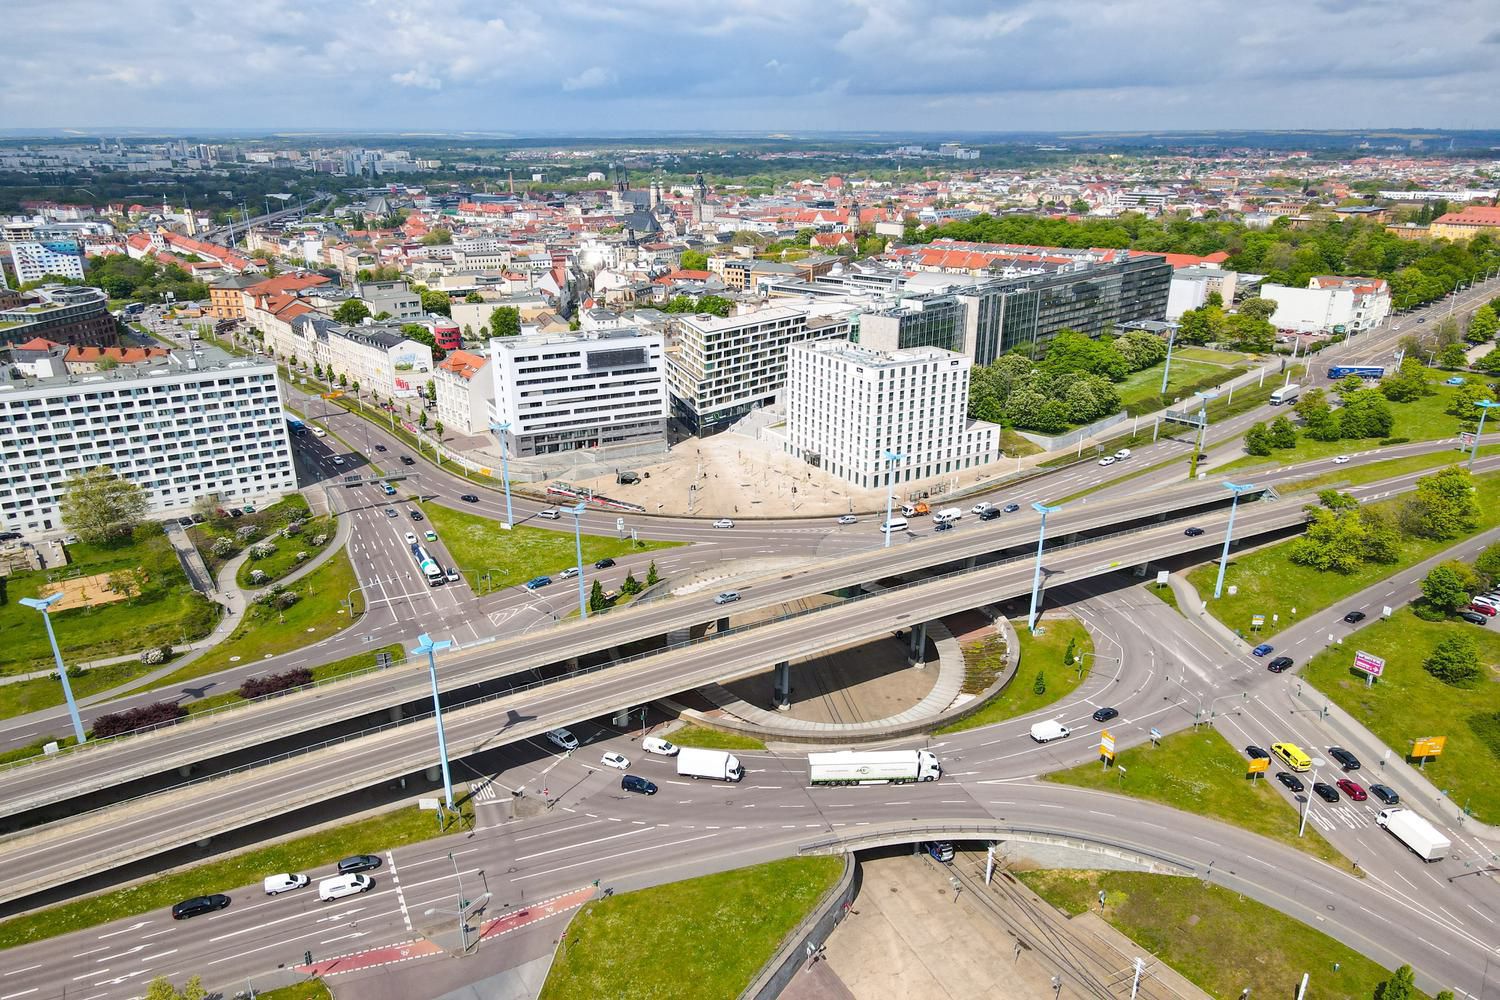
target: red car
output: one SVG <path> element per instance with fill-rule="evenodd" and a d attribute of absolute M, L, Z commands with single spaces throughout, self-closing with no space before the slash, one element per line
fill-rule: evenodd
<path fill-rule="evenodd" d="M 1498 613 L 1496 608 L 1488 605 L 1475 603 L 1467 606 L 1467 610 L 1481 614 L 1490 617 L 1494 617 Z"/>
<path fill-rule="evenodd" d="M 1336 783 L 1337 787 L 1350 797 L 1354 801 L 1365 801 L 1368 797 L 1364 788 L 1355 782 L 1347 778 L 1341 778 Z"/>

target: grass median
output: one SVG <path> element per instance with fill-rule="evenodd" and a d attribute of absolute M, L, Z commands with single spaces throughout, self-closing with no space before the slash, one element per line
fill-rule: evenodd
<path fill-rule="evenodd" d="M 1018 672 L 1009 684 L 990 698 L 975 712 L 935 731 L 940 734 L 964 731 L 1017 717 L 1046 707 L 1064 698 L 1075 690 L 1088 675 L 1092 663 L 1083 654 L 1092 652 L 1092 640 L 1083 625 L 1071 616 L 1042 619 L 1043 633 L 1034 637 L 1026 628 L 1024 618 L 1013 622 L 1020 643 Z M 986 640 L 964 647 L 966 678 L 973 678 L 976 683 L 987 676 L 992 678 L 999 666 L 993 661 L 1001 652 L 994 642 Z M 1074 647 L 1075 665 L 1065 663 L 1065 654 L 1070 644 Z"/>
<path fill-rule="evenodd" d="M 1115 767 L 1087 764 L 1043 776 L 1046 780 L 1146 799 L 1199 815 L 1218 819 L 1299 849 L 1351 872 L 1351 863 L 1311 826 L 1298 838 L 1299 812 L 1270 781 L 1269 774 L 1253 779 L 1247 778 L 1247 760 L 1214 729 L 1184 731 L 1166 736 L 1157 747 L 1147 743 L 1119 752 Z"/>
<path fill-rule="evenodd" d="M 618 895 L 586 903 L 569 924 L 539 998 L 546 1000 L 598 997 L 613 1000 L 693 1000 L 738 997 L 791 932 L 841 876 L 844 859 L 832 857 L 796 857 Z"/>
<path fill-rule="evenodd" d="M 766 750 L 764 742 L 751 737 L 695 725 L 687 725 L 666 735 L 666 739 L 679 746 L 727 750 Z"/>
<path fill-rule="evenodd" d="M 1253 997 L 1292 998 L 1304 973 L 1311 971 L 1317 997 L 1332 1000 L 1369 1000 L 1390 977 L 1389 971 L 1344 944 L 1272 908 L 1220 886 L 1185 877 L 1129 872 L 1057 870 L 1017 873 L 1030 889 L 1071 917 L 1098 908 L 1099 891 L 1105 893 L 1104 919 L 1138 944 L 1145 953 L 1152 953 L 1213 997 L 1239 997 L 1244 989 Z"/>
<path fill-rule="evenodd" d="M 1426 453 L 1366 463 L 1335 466 L 1333 471 L 1291 482 L 1277 488 L 1284 495 L 1295 491 L 1312 493 L 1326 488 L 1345 489 L 1407 474 L 1432 470 L 1465 461 L 1467 455 L 1453 449 L 1444 449 Z M 1500 445 L 1490 445 L 1479 448 L 1479 457 L 1500 453 Z"/>
<path fill-rule="evenodd" d="M 160 876 L 133 886 L 73 901 L 0 922 L 0 949 L 10 948 L 161 909 L 197 895 L 251 887 L 249 893 L 239 892 L 237 903 L 243 907 L 260 895 L 259 882 L 267 875 L 285 872 L 313 873 L 347 855 L 390 849 L 473 827 L 472 804 L 463 805 L 463 819 L 449 824 L 448 831 L 439 831 L 435 813 L 410 806 Z"/>

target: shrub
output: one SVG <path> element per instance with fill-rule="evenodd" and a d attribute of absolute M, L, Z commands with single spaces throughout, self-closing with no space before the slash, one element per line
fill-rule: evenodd
<path fill-rule="evenodd" d="M 301 563 L 308 559 L 311 555 L 305 550 L 301 550 L 296 553 L 294 558 L 296 562 Z"/>
<path fill-rule="evenodd" d="M 255 559 L 265 558 L 273 554 L 277 551 L 277 547 L 272 543 L 268 541 L 262 541 L 250 547 L 250 556 Z"/>
<path fill-rule="evenodd" d="M 97 739 L 114 736 L 149 727 L 173 723 L 188 715 L 183 706 L 173 702 L 159 702 L 118 713 L 111 713 L 99 716 L 93 721 L 92 736 Z"/>
<path fill-rule="evenodd" d="M 1468 687 L 1480 678 L 1482 671 L 1479 663 L 1476 644 L 1467 635 L 1451 634 L 1441 640 L 1422 666 L 1433 676 L 1449 686 Z"/>
<path fill-rule="evenodd" d="M 254 569 L 249 575 L 250 582 L 254 585 L 258 585 L 263 583 L 269 578 L 266 572 L 259 569 Z"/>
<path fill-rule="evenodd" d="M 244 525 L 237 529 L 234 536 L 243 543 L 255 537 L 259 532 L 259 528 L 254 525 Z"/>
<path fill-rule="evenodd" d="M 1383 439 L 1378 442 L 1380 446 L 1388 446 L 1408 443 L 1410 439 L 1407 437 L 1392 437 Z"/>
<path fill-rule="evenodd" d="M 299 595 L 293 591 L 284 591 L 277 594 L 275 598 L 275 603 L 278 608 L 284 609 L 290 607 L 299 600 Z"/>
<path fill-rule="evenodd" d="M 294 520 L 286 525 L 281 532 L 285 537 L 292 537 L 300 533 L 303 529 L 305 522 L 302 520 Z"/>
<path fill-rule="evenodd" d="M 321 547 L 328 541 L 328 534 L 321 533 L 311 537 L 309 540 L 310 544 L 316 547 Z"/>
<path fill-rule="evenodd" d="M 158 665 L 167 661 L 172 654 L 172 646 L 161 646 L 148 648 L 140 653 L 140 663 L 147 665 Z"/>
<path fill-rule="evenodd" d="M 236 550 L 236 546 L 233 540 L 227 536 L 218 536 L 213 542 L 211 546 L 211 551 L 213 555 L 222 558 L 232 555 Z"/>
<path fill-rule="evenodd" d="M 238 692 L 241 697 L 248 699 L 257 698 L 283 691 L 302 687 L 311 684 L 313 679 L 309 668 L 297 668 L 285 672 L 257 677 L 251 677 L 242 682 Z"/>
<path fill-rule="evenodd" d="M 1039 670 L 1036 676 L 1033 686 L 1033 693 L 1037 695 L 1041 695 L 1045 694 L 1047 686 L 1044 672 Z"/>

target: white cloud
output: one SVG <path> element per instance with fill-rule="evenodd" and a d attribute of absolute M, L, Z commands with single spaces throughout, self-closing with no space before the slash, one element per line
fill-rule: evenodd
<path fill-rule="evenodd" d="M 442 89 L 442 80 L 432 75 L 422 68 L 414 68 L 404 72 L 390 74 L 391 81 L 400 85 L 436 91 Z"/>
<path fill-rule="evenodd" d="M 618 83 L 618 76 L 614 71 L 598 65 L 587 68 L 575 76 L 564 79 L 562 86 L 563 91 L 576 91 L 594 89 L 611 85 Z"/>

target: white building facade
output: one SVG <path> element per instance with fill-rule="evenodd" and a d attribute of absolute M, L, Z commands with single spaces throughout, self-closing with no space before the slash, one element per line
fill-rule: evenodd
<path fill-rule="evenodd" d="M 596 332 L 492 338 L 490 342 L 494 385 L 494 421 L 511 425 L 503 434 L 512 456 L 529 456 L 583 449 L 631 449 L 635 454 L 666 449 L 667 398 L 662 335 L 631 329 Z"/>
<path fill-rule="evenodd" d="M 1384 280 L 1358 277 L 1321 276 L 1310 279 L 1309 288 L 1302 289 L 1274 284 L 1262 285 L 1260 295 L 1278 305 L 1270 320 L 1277 328 L 1302 333 L 1354 333 L 1372 329 L 1384 322 L 1390 312 L 1391 302 L 1389 287 Z"/>
<path fill-rule="evenodd" d="M 912 348 L 885 353 L 862 348 L 846 340 L 825 340 L 791 346 L 788 356 L 786 448 L 792 454 L 860 488 L 880 488 L 890 479 L 896 484 L 949 475 L 997 461 L 1001 454 L 1001 427 L 966 417 L 972 359 L 962 354 L 932 347 Z M 902 455 L 892 468 L 884 456 L 887 450 Z"/>
<path fill-rule="evenodd" d="M 0 382 L 0 420 L 9 430 L 0 440 L 0 526 L 29 535 L 44 535 L 64 530 L 58 506 L 68 478 L 98 466 L 109 466 L 117 474 L 147 490 L 153 514 L 182 515 L 200 496 L 215 494 L 226 503 L 268 503 L 297 490 L 287 425 L 277 386 L 275 364 L 235 360 L 212 350 L 174 355 L 148 369 L 119 369 L 93 376 Z"/>
<path fill-rule="evenodd" d="M 11 256 L 18 286 L 39 280 L 49 274 L 79 280 L 84 279 L 84 266 L 83 253 L 74 242 L 19 242 L 10 244 Z"/>
<path fill-rule="evenodd" d="M 490 358 L 460 350 L 449 351 L 445 359 L 437 364 L 433 374 L 437 418 L 447 430 L 466 435 L 488 434 L 490 418 L 495 396 L 495 381 L 489 369 Z"/>
<path fill-rule="evenodd" d="M 383 400 L 412 397 L 420 393 L 431 380 L 433 366 L 431 348 L 424 344 L 407 338 L 399 330 L 375 325 L 346 326 L 335 323 L 326 327 L 327 358 L 324 369 L 331 369 L 335 377 L 344 376 L 351 387 L 358 381 L 362 393 L 374 392 Z"/>

